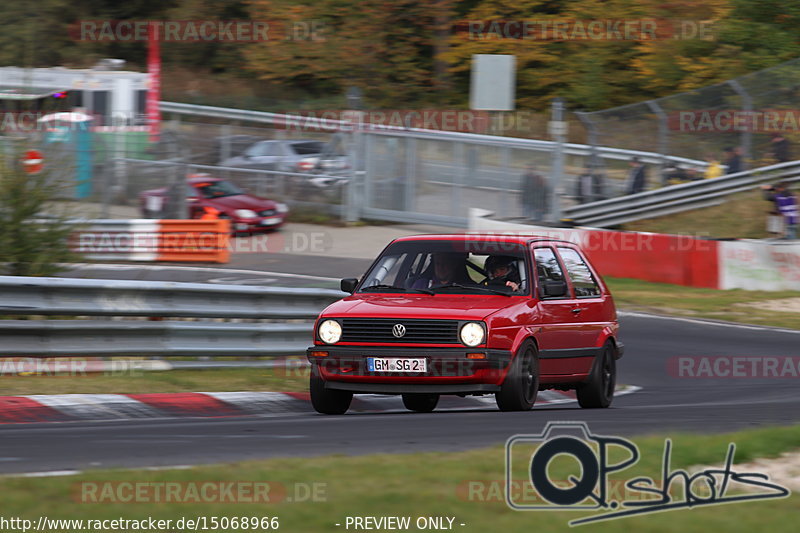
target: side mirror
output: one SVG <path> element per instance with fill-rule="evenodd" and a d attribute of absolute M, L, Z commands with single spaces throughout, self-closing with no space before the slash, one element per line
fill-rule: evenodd
<path fill-rule="evenodd" d="M 567 295 L 568 290 L 567 283 L 564 281 L 545 280 L 542 285 L 541 288 L 542 297 L 562 297 Z"/>
<path fill-rule="evenodd" d="M 341 291 L 353 294 L 358 283 L 358 278 L 345 278 L 340 281 L 340 287 Z"/>

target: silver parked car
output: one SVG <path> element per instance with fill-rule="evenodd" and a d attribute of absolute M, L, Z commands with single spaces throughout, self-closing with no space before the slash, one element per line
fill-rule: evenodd
<path fill-rule="evenodd" d="M 250 146 L 240 155 L 226 159 L 219 164 L 223 166 L 242 168 L 313 174 L 322 174 L 346 177 L 350 165 L 347 157 L 337 152 L 332 145 L 321 141 L 307 140 L 264 140 L 255 143 Z"/>

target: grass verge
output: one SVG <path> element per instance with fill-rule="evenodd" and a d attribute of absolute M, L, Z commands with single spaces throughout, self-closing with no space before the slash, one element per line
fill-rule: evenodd
<path fill-rule="evenodd" d="M 0 490 L 4 496 L 4 514 L 37 521 L 39 516 L 67 519 L 170 519 L 223 516 L 278 517 L 281 531 L 296 532 L 344 531 L 347 516 L 410 516 L 413 524 L 418 516 L 454 517 L 454 531 L 487 532 L 571 531 L 566 522 L 593 514 L 589 511 L 520 512 L 509 509 L 503 502 L 504 452 L 500 445 L 492 448 L 453 453 L 386 454 L 361 456 L 332 455 L 324 457 L 263 460 L 179 470 L 109 470 L 84 472 L 74 476 L 50 478 L 0 477 Z M 800 496 L 785 499 L 765 500 L 677 510 L 588 525 L 586 531 L 708 532 L 796 531 L 796 517 L 800 507 Z M 723 435 L 669 434 L 673 444 L 670 470 L 698 465 L 722 464 L 729 441 L 738 444 L 733 470 L 744 472 L 735 465 L 759 457 L 771 457 L 795 447 L 800 440 L 800 426 L 780 428 L 767 428 Z M 219 503 L 213 502 L 163 503 L 114 501 L 122 492 L 118 489 L 104 492 L 104 482 L 157 483 L 270 482 L 270 503 Z M 624 471 L 612 474 L 609 481 L 620 483 L 638 476 L 650 476 L 660 484 L 664 436 L 633 438 L 641 453 L 639 463 Z M 581 475 L 577 463 L 555 460 L 550 469 L 550 479 L 564 479 L 570 474 Z M 95 489 L 94 495 L 111 499 L 103 503 L 82 503 L 86 487 Z M 525 466 L 532 450 L 517 450 L 512 463 Z M 672 497 L 681 498 L 678 490 Z"/>
<path fill-rule="evenodd" d="M 794 329 L 800 329 L 800 313 L 772 311 L 749 306 L 746 304 L 789 298 L 800 298 L 800 292 L 794 291 L 772 292 L 763 291 L 727 290 L 706 289 L 620 278 L 604 278 L 612 293 L 618 309 L 699 318 L 704 318 Z"/>
<path fill-rule="evenodd" d="M 757 189 L 731 195 L 720 205 L 624 224 L 624 230 L 684 235 L 690 235 L 720 238 L 748 238 L 759 239 L 768 237 L 766 230 L 766 219 L 770 206 L 763 198 L 761 191 Z"/>
<path fill-rule="evenodd" d="M 204 391 L 224 392 L 231 391 L 277 391 L 281 392 L 298 391 L 306 392 L 308 388 L 307 370 L 302 368 L 276 369 L 248 368 L 231 368 L 227 369 L 180 370 L 160 371 L 128 371 L 115 374 L 91 373 L 80 375 L 3 375 L 0 379 L 0 396 L 40 394 L 65 394 L 74 393 L 97 394 L 129 394 L 158 392 L 162 393 Z"/>

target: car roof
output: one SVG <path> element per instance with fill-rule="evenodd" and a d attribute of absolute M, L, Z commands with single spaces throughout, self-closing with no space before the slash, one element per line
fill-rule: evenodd
<path fill-rule="evenodd" d="M 462 233 L 458 234 L 424 234 L 414 235 L 397 238 L 392 242 L 402 242 L 420 240 L 443 240 L 460 242 L 469 241 L 477 241 L 514 243 L 525 244 L 544 241 L 570 245 L 575 245 L 572 242 L 565 240 L 542 235 L 521 233 L 513 234 L 487 233 Z"/>
<path fill-rule="evenodd" d="M 226 181 L 222 178 L 210 176 L 188 176 L 187 181 L 190 185 L 194 185 L 198 183 L 209 182 L 213 182 Z"/>

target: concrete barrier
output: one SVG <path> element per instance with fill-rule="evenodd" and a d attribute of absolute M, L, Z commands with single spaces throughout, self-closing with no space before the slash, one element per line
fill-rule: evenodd
<path fill-rule="evenodd" d="M 230 220 L 163 220 L 133 219 L 131 220 L 93 220 L 73 234 L 70 240 L 72 250 L 90 259 L 101 260 L 151 261 L 180 261 L 226 263 L 229 259 L 228 240 L 230 236 Z"/>

